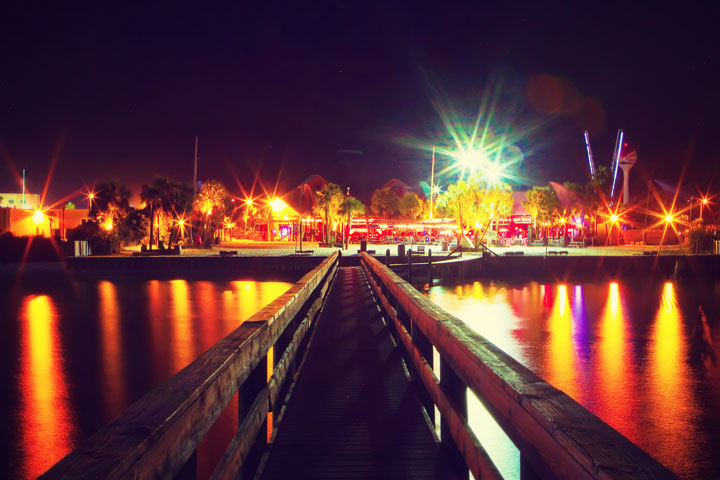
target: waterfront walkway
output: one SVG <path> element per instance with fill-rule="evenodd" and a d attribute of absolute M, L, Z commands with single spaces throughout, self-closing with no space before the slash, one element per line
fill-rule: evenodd
<path fill-rule="evenodd" d="M 267 479 L 306 478 L 459 478 L 444 450 L 438 445 L 422 412 L 416 391 L 406 376 L 399 349 L 395 348 L 373 297 L 362 269 L 358 267 L 343 267 L 339 271 L 328 303 L 317 325 L 308 355 L 270 449 L 262 477 Z"/>

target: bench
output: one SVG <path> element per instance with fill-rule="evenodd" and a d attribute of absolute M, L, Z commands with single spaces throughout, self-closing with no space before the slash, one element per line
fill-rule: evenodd
<path fill-rule="evenodd" d="M 425 252 L 425 246 L 423 245 L 417 245 L 417 253 L 421 253 L 424 254 Z"/>
<path fill-rule="evenodd" d="M 238 251 L 236 250 L 221 250 L 219 253 L 220 257 L 235 256 L 238 254 Z"/>
<path fill-rule="evenodd" d="M 561 251 L 551 250 L 547 252 L 549 256 L 550 255 L 568 255 L 568 251 Z"/>
<path fill-rule="evenodd" d="M 570 241 L 567 246 L 570 248 L 583 248 L 586 246 L 584 241 Z"/>
<path fill-rule="evenodd" d="M 523 256 L 525 252 L 521 251 L 507 251 L 502 253 L 505 256 Z"/>

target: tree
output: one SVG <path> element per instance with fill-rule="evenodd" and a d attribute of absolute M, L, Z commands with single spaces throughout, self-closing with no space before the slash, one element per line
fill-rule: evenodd
<path fill-rule="evenodd" d="M 447 189 L 438 199 L 438 210 L 449 217 L 455 217 L 458 227 L 457 236 L 459 245 L 464 230 L 467 230 L 474 227 L 477 217 L 479 200 L 478 196 L 480 189 L 477 177 L 472 176 L 465 180 L 461 180 L 454 184 L 448 185 Z"/>
<path fill-rule="evenodd" d="M 354 197 L 345 195 L 341 207 L 341 213 L 346 216 L 346 219 L 348 227 L 348 233 L 349 233 L 352 222 L 353 215 L 357 214 L 362 215 L 365 211 L 365 205 L 361 201 Z M 347 249 L 349 245 L 349 234 L 344 236 L 344 241 L 345 249 Z"/>
<path fill-rule="evenodd" d="M 132 194 L 125 185 L 120 183 L 115 180 L 112 180 L 106 183 L 98 185 L 92 202 L 92 206 L 89 214 L 91 218 L 102 221 L 107 218 L 115 219 L 120 216 L 126 213 L 129 207 L 129 200 Z"/>
<path fill-rule="evenodd" d="M 371 210 L 374 214 L 386 217 L 392 217 L 398 214 L 400 207 L 400 199 L 390 187 L 378 189 L 373 192 L 371 198 Z"/>
<path fill-rule="evenodd" d="M 481 224 L 486 225 L 485 231 L 489 230 L 492 223 L 497 222 L 497 218 L 511 216 L 514 204 L 514 199 L 512 195 L 512 189 L 509 185 L 502 182 L 498 182 L 491 188 L 480 193 L 481 200 L 478 210 L 478 218 Z M 477 248 L 485 233 L 483 231 L 483 236 L 479 237 L 475 234 L 475 247 Z"/>
<path fill-rule="evenodd" d="M 423 203 L 421 199 L 414 192 L 410 192 L 405 195 L 399 200 L 399 210 L 402 216 L 408 218 L 415 221 L 422 212 L 423 208 Z"/>
<path fill-rule="evenodd" d="M 76 206 L 73 202 L 69 201 L 68 201 L 65 206 L 64 208 L 70 210 L 75 209 L 76 207 Z"/>
<path fill-rule="evenodd" d="M 523 202 L 523 206 L 531 215 L 533 219 L 533 223 L 537 226 L 537 223 L 546 224 L 552 222 L 552 217 L 558 213 L 559 209 L 559 203 L 556 195 L 553 189 L 549 186 L 542 187 L 536 186 L 526 192 L 526 201 Z"/>
<path fill-rule="evenodd" d="M 115 231 L 115 226 L 119 224 L 126 216 L 130 208 L 129 201 L 131 194 L 127 186 L 112 179 L 111 181 L 97 186 L 89 216 L 104 230 L 110 235 Z"/>
<path fill-rule="evenodd" d="M 221 182 L 213 180 L 207 180 L 202 186 L 194 199 L 193 205 L 193 209 L 203 226 L 203 243 L 205 244 L 213 236 L 215 231 L 222 223 L 230 196 L 226 188 Z"/>
<path fill-rule="evenodd" d="M 325 233 L 324 243 L 329 244 L 330 242 L 331 222 L 335 222 L 339 219 L 340 209 L 345 197 L 340 186 L 333 183 L 327 183 L 320 191 L 316 193 L 316 211 L 324 215 Z"/>
<path fill-rule="evenodd" d="M 149 210 L 149 240 L 148 245 L 150 250 L 152 250 L 155 237 L 155 226 L 156 210 L 159 209 L 162 203 L 162 190 L 154 183 L 150 185 L 145 184 L 142 187 L 140 196 L 142 201 L 144 202 Z M 159 241 L 159 235 L 158 233 L 158 243 Z"/>

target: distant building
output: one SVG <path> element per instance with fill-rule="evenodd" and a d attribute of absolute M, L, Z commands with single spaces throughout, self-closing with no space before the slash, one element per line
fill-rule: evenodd
<path fill-rule="evenodd" d="M 34 210 L 40 207 L 40 194 L 33 194 L 25 193 L 25 198 L 23 203 L 23 193 L 0 193 L 0 207 L 3 208 L 29 209 Z"/>
<path fill-rule="evenodd" d="M 46 237 L 56 237 L 65 238 L 67 231 L 80 225 L 88 218 L 89 209 L 62 209 L 58 208 L 45 210 L 39 214 L 35 209 L 7 208 L 0 208 L 0 234 L 8 231 L 16 236 L 29 236 L 38 235 Z"/>

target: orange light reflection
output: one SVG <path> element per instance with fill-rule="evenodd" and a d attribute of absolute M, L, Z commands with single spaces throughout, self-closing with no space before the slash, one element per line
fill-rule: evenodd
<path fill-rule="evenodd" d="M 557 294 L 548 319 L 548 328 L 550 335 L 549 343 L 547 349 L 547 364 L 545 370 L 548 383 L 561 390 L 578 401 L 582 400 L 578 396 L 580 392 L 577 385 L 578 369 L 575 346 L 573 336 L 573 318 L 569 302 L 566 285 L 558 285 Z M 547 286 L 548 290 L 552 287 Z"/>
<path fill-rule="evenodd" d="M 632 407 L 635 403 L 633 397 L 636 393 L 636 377 L 632 368 L 627 367 L 632 364 L 629 340 L 628 323 L 623 308 L 623 303 L 619 286 L 616 281 L 609 284 L 607 301 L 599 323 L 597 356 L 596 365 L 596 403 L 592 411 L 609 424 L 620 431 L 634 441 L 638 441 L 639 432 L 635 414 Z"/>
<path fill-rule="evenodd" d="M 35 478 L 72 450 L 76 440 L 76 421 L 74 413 L 70 408 L 69 395 L 66 375 L 63 369 L 63 355 L 58 333 L 56 308 L 51 298 L 45 295 L 28 295 L 23 300 L 20 313 L 22 325 L 21 352 L 21 370 L 19 386 L 22 400 L 21 417 L 21 428 L 22 476 L 26 478 Z"/>
<path fill-rule="evenodd" d="M 661 300 L 650 335 L 650 346 L 647 376 L 651 394 L 647 396 L 652 413 L 649 417 L 652 423 L 653 436 L 657 451 L 649 451 L 663 463 L 683 476 L 683 470 L 693 464 L 694 457 L 692 452 L 701 447 L 703 441 L 692 418 L 698 409 L 693 393 L 692 379 L 693 375 L 687 363 L 687 341 L 683 327 L 683 317 L 678 305 L 673 283 L 667 282 L 663 287 Z"/>
<path fill-rule="evenodd" d="M 170 302 L 171 310 L 170 315 L 171 321 L 169 322 L 172 333 L 172 347 L 173 371 L 177 372 L 193 361 L 196 357 L 195 347 L 191 325 L 192 312 L 190 306 L 188 281 L 179 279 L 169 281 L 170 289 Z"/>
<path fill-rule="evenodd" d="M 102 281 L 98 283 L 99 303 L 99 317 L 101 324 L 100 341 L 102 348 L 103 384 L 103 390 L 105 405 L 105 418 L 110 419 L 114 418 L 122 412 L 127 405 L 125 384 L 126 380 L 122 355 L 122 332 L 120 328 L 120 314 L 115 283 L 107 281 Z"/>

